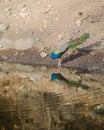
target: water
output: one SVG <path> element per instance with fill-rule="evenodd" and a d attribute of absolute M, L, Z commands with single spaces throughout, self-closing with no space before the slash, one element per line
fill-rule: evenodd
<path fill-rule="evenodd" d="M 103 130 L 104 128 L 104 75 L 99 74 L 95 73 L 90 73 L 84 72 L 80 70 L 66 69 L 62 68 L 59 72 L 59 68 L 47 68 L 43 66 L 41 67 L 34 67 L 18 65 L 8 64 L 2 64 L 0 74 L 0 130 Z M 52 74 L 57 74 L 62 76 L 59 80 L 52 80 Z"/>

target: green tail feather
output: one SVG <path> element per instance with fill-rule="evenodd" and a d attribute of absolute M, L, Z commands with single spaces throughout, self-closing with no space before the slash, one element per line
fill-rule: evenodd
<path fill-rule="evenodd" d="M 80 36 L 81 37 L 74 39 L 76 40 L 71 41 L 71 45 L 69 45 L 69 49 L 73 49 L 77 47 L 79 45 L 83 43 L 90 37 L 89 33 L 84 33 L 84 34 Z"/>
<path fill-rule="evenodd" d="M 80 83 L 72 80 L 70 80 L 69 79 L 68 84 L 75 87 L 81 87 L 82 89 L 86 89 L 86 91 L 89 87 L 87 85 L 83 84 Z"/>
<path fill-rule="evenodd" d="M 88 90 L 89 88 L 90 87 L 86 85 L 78 82 L 76 81 L 66 79 L 66 78 L 59 73 L 56 74 L 59 76 L 59 80 L 62 80 L 68 83 L 70 87 L 71 86 L 76 87 L 81 87 L 83 89 Z"/>

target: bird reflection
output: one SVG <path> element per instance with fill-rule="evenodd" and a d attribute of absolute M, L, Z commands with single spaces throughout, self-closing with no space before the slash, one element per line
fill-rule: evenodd
<path fill-rule="evenodd" d="M 76 81 L 65 78 L 62 74 L 58 73 L 52 73 L 51 76 L 51 81 L 54 81 L 62 85 L 66 85 L 72 87 L 78 87 L 76 88 L 81 87 L 83 89 L 87 90 L 89 87 L 86 85 Z"/>

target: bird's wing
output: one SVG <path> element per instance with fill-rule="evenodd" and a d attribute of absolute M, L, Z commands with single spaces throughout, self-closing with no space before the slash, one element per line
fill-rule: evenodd
<path fill-rule="evenodd" d="M 69 45 L 69 43 L 65 43 L 63 44 L 59 47 L 57 48 L 59 53 L 63 53 L 64 52 L 68 49 Z"/>
<path fill-rule="evenodd" d="M 71 41 L 65 43 L 61 45 L 53 51 L 56 53 L 62 53 L 66 51 L 68 49 L 74 49 L 81 44 L 82 44 L 90 37 L 89 33 L 84 33 L 84 34 L 77 38 Z"/>

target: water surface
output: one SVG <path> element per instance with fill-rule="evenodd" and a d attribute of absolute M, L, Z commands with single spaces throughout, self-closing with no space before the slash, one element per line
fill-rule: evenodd
<path fill-rule="evenodd" d="M 91 130 L 104 130 L 104 75 L 101 74 L 84 72 L 80 70 L 66 69 L 62 68 L 59 72 L 59 68 L 48 68 L 44 66 L 40 67 L 35 67 L 9 64 L 1 64 L 0 79 L 0 129 L 3 130 Z M 52 80 L 52 74 L 61 75 L 61 78 L 58 80 Z"/>

